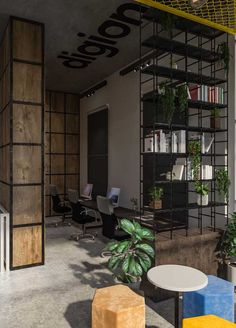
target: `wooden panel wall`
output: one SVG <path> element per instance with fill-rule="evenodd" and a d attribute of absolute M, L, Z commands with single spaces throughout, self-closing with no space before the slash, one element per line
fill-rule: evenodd
<path fill-rule="evenodd" d="M 45 211 L 47 216 L 52 216 L 56 214 L 53 211 L 48 185 L 50 184 L 55 184 L 58 188 L 61 198 L 64 198 L 70 188 L 79 190 L 79 107 L 80 99 L 78 95 L 52 91 L 47 91 L 46 94 L 45 130 L 45 148 L 46 192 Z"/>
<path fill-rule="evenodd" d="M 1 173 L 0 177 L 1 183 L 1 190 L 5 189 L 1 197 L 1 202 L 7 204 L 11 219 L 11 239 L 10 243 L 11 257 L 11 269 L 16 269 L 44 263 L 44 25 L 11 16 L 1 49 L 2 58 L 1 69 L 2 73 L 1 86 L 2 93 L 1 100 Z"/>
<path fill-rule="evenodd" d="M 10 113 L 11 109 L 10 98 L 10 37 L 10 24 L 8 24 L 2 39 L 0 47 L 0 202 L 5 209 L 10 212 Z"/>

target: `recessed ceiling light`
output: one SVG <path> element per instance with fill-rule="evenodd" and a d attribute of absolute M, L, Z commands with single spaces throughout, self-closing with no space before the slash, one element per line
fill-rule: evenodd
<path fill-rule="evenodd" d="M 206 4 L 207 0 L 189 0 L 189 2 L 190 6 L 194 9 L 198 9 L 202 7 L 202 6 Z"/>

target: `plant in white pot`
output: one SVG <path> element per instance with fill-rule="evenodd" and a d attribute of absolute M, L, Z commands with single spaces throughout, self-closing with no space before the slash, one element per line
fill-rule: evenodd
<path fill-rule="evenodd" d="M 108 243 L 104 251 L 106 252 L 110 252 L 110 257 L 108 262 L 108 266 L 109 270 L 113 273 L 115 280 L 122 283 L 139 285 L 141 280 L 142 275 L 148 271 L 151 268 L 155 252 L 153 248 L 149 243 L 155 239 L 154 233 L 150 230 L 141 226 L 138 222 L 126 219 L 122 219 L 119 223 L 119 227 L 123 230 L 130 235 L 130 239 L 122 241 L 112 241 Z"/>
<path fill-rule="evenodd" d="M 195 190 L 198 195 L 197 196 L 197 204 L 200 206 L 207 206 L 209 201 L 208 200 L 209 188 L 207 184 L 203 184 L 199 182 L 196 182 L 195 185 Z"/>
<path fill-rule="evenodd" d="M 227 276 L 228 280 L 232 282 L 235 286 L 236 284 L 236 212 L 234 212 L 231 216 L 231 218 L 229 222 L 226 227 L 223 238 L 221 251 L 224 262 L 227 263 Z"/>

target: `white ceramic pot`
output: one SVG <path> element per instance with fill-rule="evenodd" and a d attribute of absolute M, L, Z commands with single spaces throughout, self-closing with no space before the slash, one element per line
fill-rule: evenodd
<path fill-rule="evenodd" d="M 200 206 L 207 206 L 208 204 L 208 195 L 205 195 L 203 196 L 199 194 L 197 196 L 197 204 Z"/>
<path fill-rule="evenodd" d="M 228 263 L 227 268 L 227 279 L 231 282 L 236 286 L 236 263 L 234 262 L 230 263 L 232 262 Z"/>

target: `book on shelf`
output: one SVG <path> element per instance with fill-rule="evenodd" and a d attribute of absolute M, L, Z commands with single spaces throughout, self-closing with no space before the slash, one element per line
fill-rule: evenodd
<path fill-rule="evenodd" d="M 191 99 L 195 101 L 200 101 L 213 103 L 220 104 L 224 104 L 224 90 L 222 87 L 214 86 L 210 86 L 195 84 L 197 85 L 192 85 L 189 87 L 189 91 Z"/>
<path fill-rule="evenodd" d="M 182 165 L 176 164 L 178 165 L 173 165 L 172 174 L 172 179 L 175 180 L 182 180 L 183 178 L 184 169 L 184 165 Z"/>
<path fill-rule="evenodd" d="M 149 152 L 153 152 L 154 150 L 154 140 L 153 136 L 146 136 L 144 140 L 144 152 L 148 153 Z"/>

